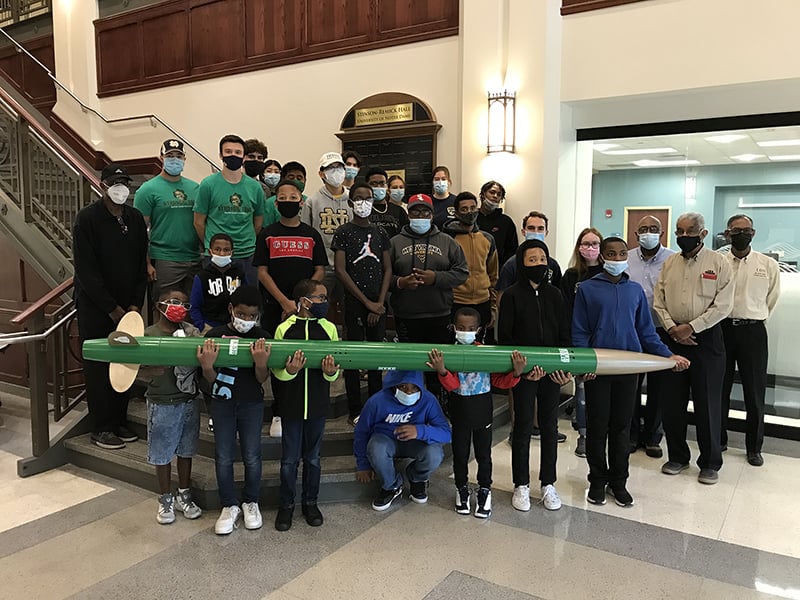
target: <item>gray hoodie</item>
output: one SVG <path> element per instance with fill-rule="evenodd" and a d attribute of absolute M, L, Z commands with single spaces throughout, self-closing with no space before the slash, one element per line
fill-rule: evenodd
<path fill-rule="evenodd" d="M 332 238 L 338 227 L 352 220 L 353 214 L 348 202 L 349 194 L 346 187 L 344 193 L 337 199 L 331 194 L 324 184 L 319 190 L 305 201 L 302 211 L 301 220 L 315 229 L 321 234 L 328 257 L 329 266 L 333 269 L 334 261 L 334 253 L 331 247 Z"/>

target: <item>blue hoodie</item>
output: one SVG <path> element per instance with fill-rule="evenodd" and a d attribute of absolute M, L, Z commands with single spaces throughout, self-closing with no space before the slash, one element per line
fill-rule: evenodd
<path fill-rule="evenodd" d="M 643 288 L 637 283 L 630 280 L 628 274 L 624 273 L 616 284 L 603 272 L 583 282 L 577 291 L 574 308 L 572 326 L 572 344 L 577 347 L 614 349 L 648 353 L 667 357 L 673 354 L 656 333 L 647 301 Z"/>
<path fill-rule="evenodd" d="M 394 438 L 395 428 L 402 424 L 417 425 L 417 439 L 427 443 L 449 443 L 451 439 L 451 431 L 449 423 L 443 413 L 435 396 L 425 389 L 422 371 L 388 371 L 383 381 L 383 389 L 369 398 L 362 409 L 354 434 L 354 451 L 358 470 L 368 470 L 372 468 L 367 457 L 367 445 L 370 438 L 375 432 Z M 394 397 L 395 387 L 402 383 L 412 383 L 421 389 L 421 397 L 414 405 L 405 406 Z"/>

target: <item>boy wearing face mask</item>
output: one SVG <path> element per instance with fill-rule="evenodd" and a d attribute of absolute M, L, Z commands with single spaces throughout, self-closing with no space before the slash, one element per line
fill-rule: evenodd
<path fill-rule="evenodd" d="M 628 267 L 628 249 L 625 241 L 617 237 L 606 237 L 600 244 L 600 261 L 605 271 L 580 284 L 576 294 L 572 322 L 572 342 L 574 347 L 614 349 L 654 354 L 671 358 L 676 362 L 675 371 L 688 369 L 689 361 L 672 353 L 656 333 L 644 289 L 624 272 Z M 638 375 L 609 375 L 595 377 L 590 373 L 585 380 L 587 430 L 586 439 L 586 457 L 589 468 L 587 500 L 592 504 L 603 505 L 607 491 L 619 506 L 631 506 L 635 503 L 627 488 L 629 453 L 629 429 L 634 407 Z"/>
<path fill-rule="evenodd" d="M 512 219 L 504 213 L 501 205 L 504 201 L 506 196 L 506 190 L 499 182 L 491 180 L 482 185 L 480 192 L 480 206 L 477 223 L 481 230 L 491 234 L 495 240 L 498 249 L 500 266 L 504 265 L 515 253 L 518 246 L 518 239 L 515 225 Z"/>
<path fill-rule="evenodd" d="M 369 398 L 364 407 L 354 433 L 354 452 L 356 460 L 356 478 L 363 483 L 371 482 L 376 476 L 382 486 L 372 503 L 372 508 L 377 511 L 387 510 L 395 499 L 403 493 L 403 475 L 396 470 L 395 458 L 409 458 L 413 460 L 406 469 L 406 476 L 410 485 L 410 497 L 413 502 L 423 504 L 428 500 L 427 487 L 428 479 L 441 463 L 444 456 L 443 445 L 451 441 L 450 426 L 441 409 L 435 396 L 424 388 L 422 371 L 388 371 L 383 382 L 383 389 Z"/>
<path fill-rule="evenodd" d="M 450 393 L 449 406 L 452 430 L 453 471 L 456 488 L 455 510 L 459 514 L 469 515 L 471 493 L 468 483 L 468 463 L 472 444 L 478 468 L 477 475 L 478 488 L 476 496 L 474 517 L 487 519 L 491 514 L 492 461 L 491 457 L 493 404 L 491 388 L 510 389 L 517 384 L 528 359 L 515 350 L 511 353 L 512 372 L 488 374 L 487 372 L 455 373 L 445 369 L 444 354 L 437 349 L 432 349 L 426 366 L 435 370 L 443 387 Z M 457 344 L 470 345 L 480 345 L 477 338 L 481 328 L 481 317 L 474 308 L 466 307 L 455 312 L 453 324 Z"/>
<path fill-rule="evenodd" d="M 282 168 L 277 161 L 267 160 L 266 165 L 275 164 L 280 169 L 280 173 L 270 173 L 268 166 L 268 171 L 265 176 L 265 180 L 269 178 L 267 182 L 272 190 L 267 198 L 263 223 L 264 228 L 279 221 L 281 216 L 277 209 L 275 204 L 277 188 L 278 183 L 285 179 L 294 181 L 301 192 L 303 202 L 307 202 L 308 198 L 302 193 L 305 189 L 306 177 L 306 169 L 301 163 L 294 161 L 289 161 Z"/>
<path fill-rule="evenodd" d="M 282 405 L 282 440 L 280 502 L 274 526 L 279 531 L 286 531 L 291 528 L 295 502 L 298 465 L 303 460 L 303 479 L 301 501 L 302 513 L 308 525 L 315 527 L 323 525 L 323 517 L 317 505 L 321 472 L 320 465 L 320 451 L 330 399 L 330 383 L 338 379 L 339 369 L 331 355 L 327 355 L 318 367 L 306 364 L 306 358 L 300 349 L 288 356 L 284 368 L 271 369 L 276 377 L 285 383 L 285 401 Z M 328 311 L 327 289 L 319 281 L 304 279 L 295 286 L 293 296 L 296 303 L 296 313 L 287 318 L 276 330 L 275 339 L 339 341 L 335 325 L 325 318 Z"/>
<path fill-rule="evenodd" d="M 74 293 L 80 342 L 89 339 L 103 338 L 115 330 L 115 326 L 127 311 L 139 311 L 144 301 L 147 285 L 147 230 L 142 214 L 136 209 L 126 204 L 129 195 L 131 178 L 124 166 L 112 163 L 102 170 L 101 179 L 104 193 L 102 198 L 78 212 L 72 229 L 74 266 Z M 138 440 L 137 435 L 126 427 L 129 392 L 114 392 L 108 378 L 108 363 L 85 360 L 83 365 L 88 406 L 93 428 L 92 441 L 101 448 L 120 449 L 125 447 L 125 443 Z"/>
<path fill-rule="evenodd" d="M 342 152 L 342 157 L 344 161 L 345 171 L 344 187 L 350 188 L 355 182 L 355 180 L 362 166 L 362 161 L 360 155 L 355 151 L 350 150 Z"/>
<path fill-rule="evenodd" d="M 358 183 L 351 188 L 349 202 L 354 214 L 352 221 L 340 227 L 334 235 L 332 243 L 335 271 L 345 290 L 345 339 L 353 341 L 384 341 L 386 325 L 386 298 L 391 280 L 390 242 L 385 230 L 371 221 L 371 215 L 374 210 L 373 197 L 375 189 L 365 183 Z M 349 422 L 355 424 L 361 409 L 361 384 L 358 370 L 346 370 L 345 383 L 348 400 Z M 368 395 L 376 394 L 381 388 L 381 371 L 368 371 Z"/>
<path fill-rule="evenodd" d="M 249 283 L 245 279 L 245 275 L 241 268 L 232 262 L 233 242 L 231 237 L 223 233 L 219 233 L 212 236 L 209 247 L 210 263 L 195 276 L 190 297 L 191 301 L 190 313 L 194 324 L 205 334 L 210 329 L 221 325 L 228 321 L 229 317 L 228 305 L 230 296 L 239 286 Z"/>
<path fill-rule="evenodd" d="M 373 203 L 373 209 L 370 215 L 370 221 L 384 229 L 389 238 L 394 237 L 409 222 L 406 210 L 396 203 L 389 201 L 389 195 L 388 180 L 386 171 L 378 167 L 374 167 L 367 172 L 366 181 L 372 189 Z M 353 189 L 349 191 L 352 198 Z"/>
<path fill-rule="evenodd" d="M 148 419 L 147 424 L 148 462 L 155 466 L 159 490 L 157 522 L 161 524 L 174 523 L 176 510 L 189 519 L 199 518 L 203 512 L 192 500 L 190 490 L 192 457 L 196 454 L 200 420 L 196 384 L 194 380 L 196 368 L 178 367 L 144 367 L 141 372 L 143 377 L 150 377 L 146 392 Z M 156 304 L 160 317 L 158 322 L 145 329 L 144 335 L 158 337 L 200 337 L 202 333 L 194 326 L 184 321 L 188 313 L 188 298 L 184 292 L 178 289 L 162 291 Z M 172 461 L 177 456 L 178 484 L 177 492 L 173 494 L 171 485 Z"/>
<path fill-rule="evenodd" d="M 271 347 L 264 341 L 270 335 L 258 326 L 260 309 L 260 294 L 254 286 L 241 286 L 231 294 L 229 306 L 229 322 L 207 332 L 205 341 L 197 350 L 197 358 L 206 381 L 212 385 L 211 415 L 214 421 L 215 457 L 215 468 L 222 510 L 215 524 L 215 534 L 229 535 L 236 527 L 243 512 L 245 529 L 259 529 L 263 523 L 258 503 L 260 493 L 262 466 L 261 431 L 264 409 L 263 385 L 269 373 L 267 365 Z M 254 367 L 213 367 L 222 346 L 211 338 L 240 338 L 230 342 L 238 345 L 238 352 L 251 352 Z M 244 485 L 241 508 L 235 487 L 233 463 L 236 459 L 236 441 L 238 437 L 244 468 Z M 222 350 L 230 353 L 232 347 Z"/>
<path fill-rule="evenodd" d="M 464 252 L 469 270 L 469 277 L 465 282 L 453 289 L 453 315 L 462 307 L 471 306 L 480 314 L 483 331 L 494 326 L 492 315 L 496 300 L 495 288 L 498 278 L 498 254 L 493 236 L 479 229 L 476 221 L 479 213 L 476 196 L 470 192 L 462 192 L 454 199 L 455 218 L 445 222 L 443 230 L 454 237 Z"/>

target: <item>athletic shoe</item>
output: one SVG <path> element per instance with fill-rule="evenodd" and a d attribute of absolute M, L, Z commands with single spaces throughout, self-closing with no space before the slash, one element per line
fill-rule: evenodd
<path fill-rule="evenodd" d="M 474 516 L 477 518 L 488 518 L 491 514 L 491 503 L 492 499 L 491 494 L 491 489 L 482 487 L 478 489 L 476 505 Z"/>
<path fill-rule="evenodd" d="M 208 431 L 213 433 L 214 431 L 213 419 L 210 416 L 208 419 L 207 429 Z"/>
<path fill-rule="evenodd" d="M 578 437 L 575 451 L 575 455 L 584 458 L 586 457 L 586 437 L 582 435 Z"/>
<path fill-rule="evenodd" d="M 252 530 L 261 528 L 263 524 L 262 516 L 257 502 L 247 502 L 242 505 L 244 516 L 244 524 L 246 529 Z"/>
<path fill-rule="evenodd" d="M 763 455 L 759 452 L 747 452 L 747 462 L 752 466 L 758 467 L 763 466 L 764 462 Z"/>
<path fill-rule="evenodd" d="M 316 504 L 302 505 L 302 513 L 305 517 L 307 524 L 313 527 L 318 527 L 322 525 L 324 520 L 321 512 Z"/>
<path fill-rule="evenodd" d="M 557 443 L 564 443 L 567 439 L 567 435 L 560 432 L 557 432 Z"/>
<path fill-rule="evenodd" d="M 512 497 L 512 507 L 517 510 L 525 512 L 530 511 L 530 490 L 529 485 L 522 485 L 520 486 L 515 486 Z"/>
<path fill-rule="evenodd" d="M 603 484 L 591 484 L 587 492 L 587 501 L 592 504 L 599 505 L 604 505 L 606 502 L 606 486 Z"/>
<path fill-rule="evenodd" d="M 662 458 L 663 454 L 662 448 L 657 444 L 651 445 L 649 444 L 645 446 L 645 452 L 648 457 L 655 458 Z"/>
<path fill-rule="evenodd" d="M 275 529 L 279 531 L 287 531 L 291 528 L 294 508 L 292 506 L 288 508 L 279 508 L 275 520 Z"/>
<path fill-rule="evenodd" d="M 562 504 L 561 500 L 555 488 L 552 484 L 541 487 L 542 501 L 545 508 L 552 511 L 558 510 L 561 508 Z"/>
<path fill-rule="evenodd" d="M 455 499 L 455 510 L 458 514 L 467 515 L 470 513 L 470 488 L 465 484 L 463 487 L 457 488 Z"/>
<path fill-rule="evenodd" d="M 670 475 L 678 475 L 683 471 L 689 469 L 689 464 L 684 464 L 673 461 L 669 461 L 662 465 L 661 471 L 663 474 Z"/>
<path fill-rule="evenodd" d="M 159 503 L 157 517 L 157 522 L 161 524 L 169 524 L 175 522 L 174 503 L 174 497 L 170 492 L 160 495 L 158 499 Z"/>
<path fill-rule="evenodd" d="M 102 432 L 98 433 L 92 433 L 91 438 L 92 442 L 98 447 L 106 449 L 122 449 L 126 447 L 125 442 L 121 440 L 118 436 L 111 432 Z"/>
<path fill-rule="evenodd" d="M 139 438 L 138 435 L 133 432 L 125 426 L 119 426 L 116 431 L 117 436 L 124 442 L 130 442 L 130 443 L 138 441 Z"/>
<path fill-rule="evenodd" d="M 230 534 L 234 529 L 238 527 L 238 521 L 241 515 L 241 509 L 235 505 L 223 508 L 215 524 L 215 533 L 218 535 L 223 535 Z"/>
<path fill-rule="evenodd" d="M 175 495 L 175 509 L 180 512 L 188 519 L 195 519 L 201 517 L 202 511 L 193 501 L 191 495 L 191 491 L 188 489 L 184 491 L 179 490 Z"/>
<path fill-rule="evenodd" d="M 531 434 L 531 438 L 536 439 L 540 439 L 541 435 L 540 429 L 536 427 L 533 427 Z"/>
<path fill-rule="evenodd" d="M 721 452 L 726 452 L 728 449 L 728 445 L 726 444 L 722 444 L 720 450 L 721 448 Z"/>
<path fill-rule="evenodd" d="M 377 511 L 383 511 L 388 509 L 395 498 L 401 495 L 402 491 L 402 486 L 388 490 L 381 489 L 373 501 L 372 508 Z"/>
<path fill-rule="evenodd" d="M 355 417 L 348 417 L 347 421 L 350 426 L 355 427 L 358 423 L 360 415 L 356 415 Z"/>
<path fill-rule="evenodd" d="M 615 500 L 616 504 L 622 507 L 634 506 L 634 500 L 624 485 L 619 486 L 608 486 L 607 491 Z"/>
<path fill-rule="evenodd" d="M 701 469 L 698 478 L 698 482 L 708 485 L 712 485 L 718 483 L 718 472 L 713 469 Z"/>
<path fill-rule="evenodd" d="M 415 482 L 411 481 L 410 484 L 410 496 L 411 500 L 418 504 L 422 504 L 427 503 L 428 499 L 427 488 L 428 481 L 419 482 Z"/>
<path fill-rule="evenodd" d="M 282 438 L 282 426 L 280 417 L 273 417 L 272 421 L 270 425 L 269 432 L 270 437 L 277 438 Z"/>

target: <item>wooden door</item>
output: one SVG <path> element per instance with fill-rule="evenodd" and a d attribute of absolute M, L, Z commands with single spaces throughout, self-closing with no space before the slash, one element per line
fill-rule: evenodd
<path fill-rule="evenodd" d="M 664 234 L 661 241 L 664 246 L 669 247 L 672 238 L 675 225 L 672 221 L 672 208 L 667 206 L 655 206 L 651 207 L 625 207 L 625 221 L 624 236 L 630 249 L 638 246 L 638 241 L 635 234 L 639 220 L 646 216 L 653 216 L 657 218 L 661 221 Z"/>

